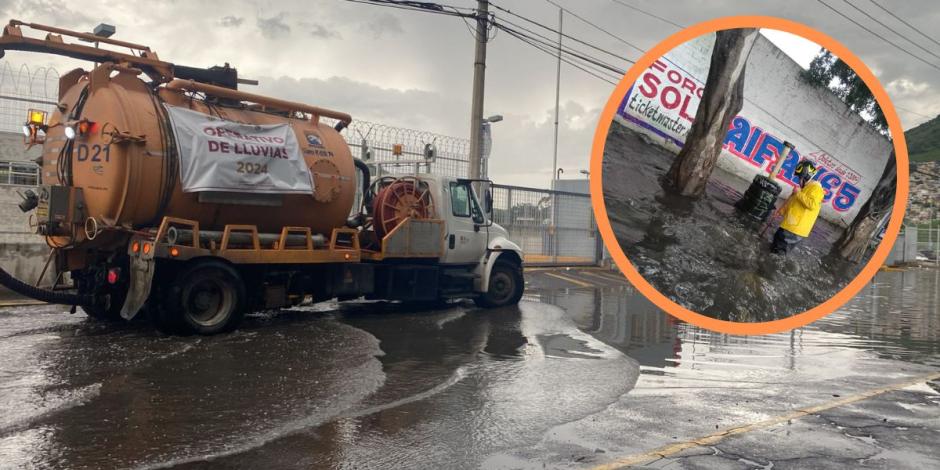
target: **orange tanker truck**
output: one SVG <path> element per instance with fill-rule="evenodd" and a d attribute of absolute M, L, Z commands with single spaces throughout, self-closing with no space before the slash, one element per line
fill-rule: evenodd
<path fill-rule="evenodd" d="M 81 307 L 89 316 L 104 320 L 131 319 L 145 310 L 161 329 L 182 333 L 212 334 L 234 328 L 246 312 L 294 305 L 311 296 L 314 300 L 367 298 L 407 301 L 471 298 L 484 307 L 497 307 L 518 303 L 523 290 L 522 253 L 504 228 L 491 222 L 491 200 L 488 182 L 421 174 L 370 179 L 370 166 L 353 156 L 340 133 L 352 120 L 344 113 L 239 91 L 236 70 L 228 67 L 192 68 L 161 61 L 149 47 L 94 35 L 13 20 L 5 27 L 0 42 L 0 53 L 16 50 L 55 54 L 94 62 L 92 70 L 75 69 L 60 77 L 58 102 L 51 115 L 32 109 L 23 128 L 27 145 L 42 145 L 40 187 L 26 193 L 20 207 L 52 249 L 50 259 L 58 273 L 68 273 L 71 285 L 43 289 L 17 279 L 0 269 L 0 283 L 18 293 L 44 301 Z M 66 37 L 96 43 L 92 46 L 66 41 Z"/>

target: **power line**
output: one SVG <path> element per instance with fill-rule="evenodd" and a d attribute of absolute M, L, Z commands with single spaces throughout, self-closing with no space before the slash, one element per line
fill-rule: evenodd
<path fill-rule="evenodd" d="M 497 23 L 497 27 L 499 27 L 509 35 L 541 51 L 554 58 L 558 58 L 552 50 L 558 51 L 557 46 L 547 46 L 535 41 L 529 37 L 509 28 L 502 26 Z M 560 60 L 596 78 L 612 85 L 616 86 L 617 82 L 613 81 L 609 78 L 595 71 L 590 70 L 570 60 L 566 57 L 562 56 Z"/>
<path fill-rule="evenodd" d="M 893 46 L 899 50 L 914 58 L 935 69 L 940 70 L 940 67 L 939 67 L 912 53 L 906 49 L 900 46 L 877 33 L 836 9 L 822 0 L 816 0 L 821 4 L 847 20 L 853 23 L 873 35 L 885 42 Z"/>
<path fill-rule="evenodd" d="M 940 56 L 921 46 L 907 37 L 898 32 L 860 8 L 845 0 L 842 1 L 847 4 L 847 5 L 860 12 L 867 17 L 895 34 L 905 40 L 922 50 L 928 54 L 940 60 Z"/>
<path fill-rule="evenodd" d="M 646 15 L 654 18 L 681 29 L 685 28 L 683 25 L 679 24 L 657 15 L 634 6 L 627 4 L 620 0 L 612 0 L 616 3 L 621 5 L 625 7 L 639 12 Z"/>
<path fill-rule="evenodd" d="M 584 72 L 613 85 L 618 84 L 605 74 L 616 74 L 613 80 L 619 80 L 625 71 L 588 54 L 569 47 L 559 48 L 544 36 L 529 29 L 505 19 L 499 20 L 529 32 L 527 34 L 496 22 L 495 15 L 491 15 L 490 24 L 494 27 L 494 31 L 501 29 L 516 38 L 540 50 L 553 56 L 552 49 L 566 55 L 562 61 Z M 471 9 L 430 2 L 422 2 L 403 0 L 345 0 L 351 2 L 406 10 L 460 17 L 465 23 L 467 18 L 476 18 L 475 10 Z M 577 38 L 563 33 L 562 36 L 621 60 L 633 63 L 633 61 Z M 554 33 L 559 33 L 558 31 L 505 9 L 491 3 L 490 5 Z M 460 10 L 466 11 L 474 13 L 464 13 Z M 543 38 L 542 41 L 534 35 Z M 574 59 L 582 61 L 578 63 Z"/>
<path fill-rule="evenodd" d="M 601 78 L 615 86 L 618 83 L 608 80 L 608 77 L 618 81 L 625 72 L 612 66 L 609 68 L 591 61 L 589 57 L 584 57 L 570 52 L 563 47 L 560 50 L 557 45 L 549 42 L 543 41 L 497 22 L 495 26 L 516 38 L 542 51 L 547 53 L 553 57 L 557 57 L 554 53 L 560 52 L 567 55 L 561 56 L 562 61 L 581 70 L 592 74 L 597 78 Z M 572 61 L 571 57 L 579 59 L 585 62 L 580 64 Z M 598 74 L 607 76 L 602 78 Z"/>
<path fill-rule="evenodd" d="M 587 24 L 613 38 L 641 52 L 645 52 L 642 49 L 626 41 L 622 38 L 615 34 L 580 16 L 574 12 L 565 8 L 551 0 L 545 0 L 550 4 L 556 7 Z"/>
<path fill-rule="evenodd" d="M 570 60 L 565 57 L 561 57 L 560 60 L 598 79 L 615 86 L 618 84 L 601 74 L 588 69 Z M 513 32 L 505 31 L 510 35 L 528 44 L 554 58 L 557 57 L 552 51 L 537 43 L 532 42 L 526 38 L 518 35 Z"/>
<path fill-rule="evenodd" d="M 591 62 L 604 68 L 619 74 L 623 75 L 625 70 L 620 69 L 613 65 L 596 58 L 585 53 L 567 46 L 561 45 L 563 52 L 576 56 L 580 58 L 585 57 L 589 58 Z M 559 47 L 554 40 L 503 18 L 500 18 L 500 22 L 507 23 L 515 27 L 523 30 L 542 39 L 538 41 L 544 43 L 549 47 L 557 49 Z M 616 54 L 608 53 L 610 55 L 620 60 L 631 62 Z M 498 28 L 504 26 L 497 26 Z M 538 40 L 534 38 L 532 40 Z"/>
<path fill-rule="evenodd" d="M 932 119 L 936 116 L 931 116 L 916 112 L 899 106 L 895 104 L 895 108 L 899 109 L 899 110 L 907 112 L 907 113 L 930 119 Z"/>
<path fill-rule="evenodd" d="M 447 16 L 472 17 L 476 16 L 469 13 L 460 13 L 460 9 L 467 10 L 466 8 L 457 7 L 427 2 L 400 1 L 392 0 L 345 0 L 348 2 L 406 10 L 407 11 L 416 11 L 435 14 L 439 14 Z M 454 11 L 447 11 L 443 8 L 449 8 Z"/>
<path fill-rule="evenodd" d="M 916 27 L 903 19 L 873 0 L 868 0 L 873 4 L 894 18 L 907 26 L 918 33 L 922 36 L 938 46 L 940 46 L 940 42 L 939 42 L 926 34 Z"/>
<path fill-rule="evenodd" d="M 511 21 L 506 19 L 505 17 L 500 17 L 500 21 L 511 25 L 517 28 L 550 42 L 554 43 L 555 40 L 548 37 Z M 626 59 L 618 54 L 614 53 L 602 49 L 598 49 L 602 52 L 606 54 L 619 60 L 623 60 L 628 62 L 632 62 L 628 59 Z M 574 50 L 576 50 L 568 46 L 562 46 Z"/>
<path fill-rule="evenodd" d="M 518 14 L 490 2 L 490 5 L 501 11 L 547 30 L 555 34 L 559 34 L 564 37 L 593 48 L 600 49 L 593 45 L 559 31 L 555 29 Z M 620 37 L 608 32 L 607 33 L 619 41 L 641 52 L 645 52 L 644 50 L 635 45 L 628 42 Z M 625 59 L 632 63 L 635 61 Z"/>

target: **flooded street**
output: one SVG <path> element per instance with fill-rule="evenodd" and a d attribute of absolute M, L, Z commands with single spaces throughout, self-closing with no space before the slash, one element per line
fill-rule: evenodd
<path fill-rule="evenodd" d="M 783 334 L 757 337 L 719 336 L 670 319 L 633 290 L 616 272 L 588 269 L 531 269 L 525 299 L 517 308 L 486 311 L 465 303 L 421 311 L 386 303 L 323 304 L 250 317 L 237 333 L 212 337 L 166 337 L 143 325 L 105 325 L 55 306 L 12 306 L 0 310 L 0 461 L 3 468 L 581 468 L 622 463 L 641 453 L 886 387 L 892 390 L 724 439 L 717 443 L 659 457 L 652 465 L 673 468 L 789 468 L 839 468 L 848 462 L 862 468 L 927 468 L 940 462 L 935 443 L 940 433 L 940 382 L 919 380 L 940 370 L 940 275 L 928 270 L 882 273 L 846 308 L 808 327 Z M 909 388 L 892 386 L 910 380 L 920 381 Z M 794 464 L 800 454 L 816 460 Z"/>
<path fill-rule="evenodd" d="M 614 122 L 611 126 L 605 150 L 603 179 L 605 202 L 612 227 L 622 249 L 641 275 L 666 296 L 689 309 L 719 319 L 742 322 L 770 321 L 805 311 L 827 300 L 846 285 L 862 268 L 829 256 L 830 248 L 841 233 L 841 229 L 819 218 L 813 232 L 786 256 L 771 254 L 768 246 L 778 223 L 768 228 L 738 214 L 733 207 L 750 183 L 718 168 L 712 173 L 704 198 L 693 200 L 667 194 L 658 181 L 668 170 L 675 155 L 646 141 L 638 134 Z"/>

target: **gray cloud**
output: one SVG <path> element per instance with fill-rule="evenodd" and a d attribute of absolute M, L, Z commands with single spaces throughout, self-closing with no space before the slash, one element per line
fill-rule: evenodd
<path fill-rule="evenodd" d="M 329 28 L 326 26 L 318 23 L 304 22 L 299 22 L 300 26 L 304 29 L 308 31 L 311 36 L 322 39 L 342 39 L 341 35 L 337 30 Z"/>
<path fill-rule="evenodd" d="M 387 13 L 383 13 L 362 25 L 363 30 L 370 33 L 374 39 L 379 39 L 388 34 L 400 34 L 404 33 L 404 29 L 400 20 L 398 17 Z"/>
<path fill-rule="evenodd" d="M 244 21 L 244 17 L 229 16 L 225 16 L 219 20 L 219 24 L 224 27 L 237 27 L 241 25 Z"/>
<path fill-rule="evenodd" d="M 284 20 L 287 15 L 285 13 L 281 13 L 271 18 L 262 18 L 259 16 L 257 20 L 257 26 L 264 37 L 268 39 L 280 39 L 289 36 L 291 29 L 289 25 Z"/>
<path fill-rule="evenodd" d="M 93 18 L 83 12 L 83 9 L 73 9 L 77 4 L 73 2 L 67 2 L 63 0 L 21 0 L 12 2 L 3 2 L 4 9 L 13 14 L 15 18 L 30 22 L 43 21 L 61 27 L 89 30 L 99 22 L 105 22 L 105 18 Z"/>

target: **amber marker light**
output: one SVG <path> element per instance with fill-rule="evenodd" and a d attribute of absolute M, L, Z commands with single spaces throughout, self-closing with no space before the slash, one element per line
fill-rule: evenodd
<path fill-rule="evenodd" d="M 28 123 L 37 126 L 41 126 L 45 125 L 47 114 L 45 111 L 33 109 L 28 110 Z"/>

